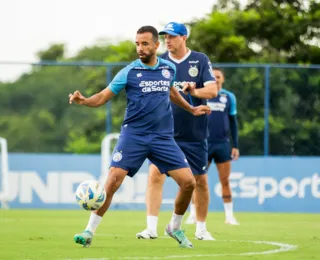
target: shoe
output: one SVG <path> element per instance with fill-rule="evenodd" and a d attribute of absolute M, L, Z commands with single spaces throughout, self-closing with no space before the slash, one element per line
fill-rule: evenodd
<path fill-rule="evenodd" d="M 187 219 L 186 218 L 185 224 L 192 225 L 192 224 L 196 224 L 196 217 L 190 214 Z"/>
<path fill-rule="evenodd" d="M 203 230 L 199 232 L 196 232 L 195 235 L 196 239 L 201 240 L 208 240 L 212 241 L 215 240 L 210 233 L 210 232 L 207 231 L 207 230 Z"/>
<path fill-rule="evenodd" d="M 234 225 L 240 225 L 240 223 L 233 217 L 229 217 L 231 218 L 226 219 L 225 224 Z"/>
<path fill-rule="evenodd" d="M 80 234 L 76 234 L 74 237 L 74 241 L 79 244 L 80 244 L 84 247 L 89 247 L 91 244 L 93 237 L 93 233 L 88 230 L 86 230 Z"/>
<path fill-rule="evenodd" d="M 155 232 L 150 230 L 150 229 L 147 229 L 143 230 L 143 231 L 136 234 L 136 238 L 141 239 L 154 239 L 158 238 L 158 234 Z"/>
<path fill-rule="evenodd" d="M 166 232 L 167 234 L 178 242 L 181 248 L 194 248 L 192 244 L 185 235 L 183 230 L 173 230 L 171 229 L 169 223 L 166 228 Z"/>

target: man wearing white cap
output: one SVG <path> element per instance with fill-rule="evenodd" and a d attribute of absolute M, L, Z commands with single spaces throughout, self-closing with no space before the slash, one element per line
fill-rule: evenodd
<path fill-rule="evenodd" d="M 207 105 L 207 99 L 211 99 L 217 96 L 217 88 L 210 61 L 206 55 L 202 53 L 193 51 L 187 48 L 186 41 L 188 36 L 187 27 L 183 24 L 174 22 L 170 22 L 165 26 L 164 30 L 160 31 L 158 35 L 164 35 L 164 38 L 167 50 L 161 57 L 175 64 L 177 69 L 175 86 L 187 102 L 194 106 Z M 207 155 L 208 147 L 207 143 L 208 131 L 208 119 L 207 115 L 197 117 L 190 116 L 177 106 L 171 102 L 173 111 L 174 123 L 174 138 L 178 145 L 184 153 L 194 175 L 196 182 L 196 186 L 194 193 L 195 208 L 191 209 L 196 211 L 196 228 L 195 237 L 200 240 L 215 240 L 206 229 L 206 219 L 208 211 L 209 199 L 209 194 L 207 172 Z M 162 200 L 162 189 L 166 175 L 161 172 L 154 164 L 150 164 L 149 171 L 149 177 L 146 195 L 147 213 L 147 228 L 141 232 L 136 234 L 136 238 L 147 239 L 154 239 L 158 237 L 157 230 L 158 216 Z M 183 215 L 180 216 L 179 225 L 181 225 Z"/>

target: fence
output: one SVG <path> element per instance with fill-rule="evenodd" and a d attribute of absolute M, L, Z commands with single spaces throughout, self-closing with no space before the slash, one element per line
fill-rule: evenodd
<path fill-rule="evenodd" d="M 0 67 L 7 66 L 30 65 L 32 69 L 13 82 L 0 82 L 0 134 L 9 140 L 9 152 L 50 152 L 99 153 L 101 141 L 105 133 L 118 132 L 124 115 L 126 99 L 124 91 L 117 96 L 103 108 L 92 110 L 85 108 L 74 107 L 69 108 L 67 101 L 68 94 L 78 89 L 88 96 L 104 88 L 112 79 L 117 72 L 127 64 L 123 62 L 117 63 L 91 62 L 42 62 L 29 64 L 25 63 L 0 62 Z M 242 155 L 314 155 L 320 155 L 320 90 L 320 65 L 310 65 L 306 66 L 285 64 L 212 64 L 223 69 L 226 77 L 225 88 L 234 92 L 237 97 L 239 120 L 240 147 Z"/>

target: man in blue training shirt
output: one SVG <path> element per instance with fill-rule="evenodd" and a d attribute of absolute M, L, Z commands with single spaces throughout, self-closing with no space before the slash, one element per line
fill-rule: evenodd
<path fill-rule="evenodd" d="M 177 68 L 175 87 L 178 89 L 182 97 L 191 104 L 196 105 L 206 105 L 208 99 L 215 97 L 217 94 L 217 89 L 210 62 L 208 58 L 205 54 L 189 50 L 186 45 L 187 35 L 188 34 L 185 25 L 173 22 L 167 24 L 164 30 L 158 34 L 164 35 L 166 46 L 168 51 L 160 57 L 175 64 Z M 174 137 L 177 143 L 184 153 L 188 161 L 196 181 L 196 186 L 194 194 L 197 211 L 197 225 L 195 235 L 198 240 L 214 240 L 210 233 L 206 229 L 206 219 L 208 211 L 209 199 L 209 194 L 207 174 L 207 153 L 208 119 L 206 115 L 195 117 L 174 104 L 172 105 L 174 120 Z M 149 170 L 149 177 L 146 195 L 147 213 L 147 228 L 141 232 L 137 233 L 135 237 L 143 239 L 153 239 L 158 237 L 157 230 L 158 217 L 162 199 L 162 188 L 165 180 L 165 176 L 162 170 L 151 164 Z"/>
<path fill-rule="evenodd" d="M 229 182 L 229 178 L 231 171 L 231 160 L 237 160 L 239 156 L 237 119 L 236 116 L 237 112 L 236 105 L 236 98 L 234 94 L 222 88 L 224 81 L 224 74 L 221 69 L 215 68 L 213 71 L 216 79 L 219 92 L 217 97 L 212 99 L 208 100 L 208 104 L 213 112 L 209 116 L 209 132 L 208 143 L 209 147 L 208 154 L 208 168 L 214 159 L 219 175 L 220 182 L 222 186 L 222 197 L 224 202 L 225 216 L 225 223 L 233 225 L 239 225 L 233 214 L 233 209 L 232 196 Z M 232 146 L 232 150 L 229 140 L 229 133 L 231 133 L 233 143 Z"/>
<path fill-rule="evenodd" d="M 166 172 L 179 184 L 180 188 L 176 198 L 174 211 L 171 221 L 166 229 L 167 233 L 179 243 L 180 247 L 193 248 L 192 244 L 180 229 L 182 217 L 187 209 L 195 186 L 195 182 L 184 154 L 173 139 L 173 121 L 170 100 L 194 115 L 203 115 L 210 112 L 209 106 L 204 106 L 192 107 L 184 100 L 176 89 L 172 87 L 175 77 L 175 65 L 156 56 L 156 52 L 159 46 L 157 30 L 151 26 L 144 26 L 137 31 L 136 40 L 136 48 L 139 58 L 119 72 L 107 88 L 86 99 L 78 90 L 69 95 L 69 102 L 92 107 L 97 107 L 103 105 L 122 90 L 126 89 L 127 99 L 127 107 L 124 121 L 122 125 L 120 137 L 114 150 L 105 187 L 107 197 L 103 206 L 96 211 L 92 212 L 85 231 L 74 236 L 75 242 L 86 246 L 90 245 L 95 231 L 111 203 L 114 193 L 118 190 L 126 175 L 133 177 L 147 158 L 159 168 L 162 172 Z"/>

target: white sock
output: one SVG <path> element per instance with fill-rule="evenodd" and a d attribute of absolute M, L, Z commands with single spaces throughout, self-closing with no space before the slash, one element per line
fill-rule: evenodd
<path fill-rule="evenodd" d="M 193 216 L 191 217 L 196 218 L 196 208 L 194 203 L 191 203 L 190 206 L 190 216 Z"/>
<path fill-rule="evenodd" d="M 233 203 L 231 202 L 227 203 L 224 203 L 224 206 L 226 219 L 232 218 L 233 216 Z"/>
<path fill-rule="evenodd" d="M 147 228 L 152 231 L 156 233 L 157 233 L 157 231 L 158 217 L 156 216 L 147 216 Z"/>
<path fill-rule="evenodd" d="M 197 221 L 196 226 L 196 232 L 200 232 L 206 230 L 206 222 L 203 222 Z"/>
<path fill-rule="evenodd" d="M 180 230 L 181 228 L 181 224 L 183 217 L 183 215 L 178 215 L 174 213 L 173 213 L 170 224 L 171 229 L 176 230 Z"/>
<path fill-rule="evenodd" d="M 88 230 L 94 234 L 96 230 L 96 229 L 100 223 L 102 219 L 102 217 L 92 212 L 90 216 L 88 224 L 85 230 Z"/>

